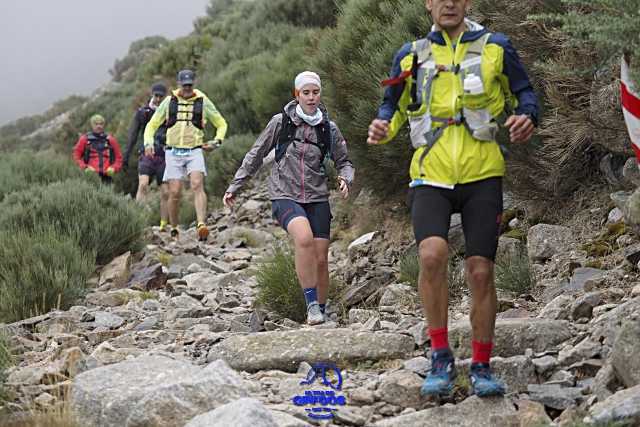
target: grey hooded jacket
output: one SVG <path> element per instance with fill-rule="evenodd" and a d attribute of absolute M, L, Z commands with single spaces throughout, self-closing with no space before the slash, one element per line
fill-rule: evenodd
<path fill-rule="evenodd" d="M 289 145 L 285 154 L 279 162 L 274 161 L 271 165 L 271 172 L 268 183 L 270 200 L 287 199 L 302 203 L 311 203 L 327 201 L 329 194 L 327 179 L 322 167 L 324 161 L 320 148 L 316 145 L 317 135 L 313 128 L 296 115 L 295 111 L 297 102 L 293 101 L 285 106 L 283 113 L 274 116 L 260 135 L 251 149 L 245 156 L 242 164 L 226 192 L 234 194 L 238 193 L 249 178 L 256 174 L 262 165 L 265 158 L 276 146 L 282 126 L 284 113 L 288 114 L 296 126 L 295 141 Z M 330 156 L 335 165 L 339 176 L 345 179 L 350 186 L 353 181 L 355 170 L 348 156 L 346 141 L 335 124 L 331 121 L 332 147 L 330 151 Z"/>

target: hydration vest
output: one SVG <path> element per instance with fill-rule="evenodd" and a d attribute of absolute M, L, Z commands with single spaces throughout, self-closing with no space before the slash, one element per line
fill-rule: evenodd
<path fill-rule="evenodd" d="M 101 164 L 102 160 L 102 154 L 105 149 L 109 149 L 109 160 L 110 164 L 113 164 L 115 160 L 115 153 L 110 143 L 107 135 L 103 133 L 98 135 L 92 132 L 86 134 L 87 139 L 88 143 L 85 147 L 83 155 L 84 164 L 88 164 L 90 159 L 90 153 L 91 149 L 95 150 L 98 154 Z"/>
<path fill-rule="evenodd" d="M 173 127 L 178 122 L 187 122 L 192 124 L 198 129 L 203 130 L 204 126 L 203 114 L 204 112 L 204 99 L 201 97 L 196 98 L 193 102 L 181 102 L 175 94 L 171 98 L 168 110 L 168 114 L 166 124 L 167 129 Z"/>
<path fill-rule="evenodd" d="M 275 150 L 275 161 L 278 163 L 284 156 L 289 145 L 297 141 L 304 142 L 296 139 L 296 131 L 297 127 L 287 112 L 283 110 L 282 115 L 282 124 Z M 316 146 L 321 150 L 323 162 L 330 154 L 332 146 L 331 124 L 327 114 L 323 108 L 323 121 L 319 124 L 313 127 L 316 133 L 317 141 Z"/>
<path fill-rule="evenodd" d="M 433 116 L 430 111 L 433 93 L 433 83 L 441 72 L 451 72 L 459 76 L 462 88 L 467 77 L 479 77 L 484 88 L 489 87 L 482 73 L 482 56 L 484 48 L 492 34 L 488 33 L 469 43 L 463 60 L 460 64 L 452 65 L 445 65 L 437 63 L 433 53 L 431 41 L 426 38 L 415 41 L 412 47 L 413 61 L 411 69 L 401 74 L 398 78 L 386 80 L 382 85 L 394 85 L 402 83 L 407 77 L 412 76 L 412 84 L 410 89 L 411 103 L 407 108 L 407 114 L 411 130 L 411 140 L 414 148 L 425 147 L 423 158 L 442 135 L 447 127 L 457 125 L 464 125 L 474 138 L 481 141 L 495 141 L 498 125 L 488 108 L 491 100 L 486 93 L 471 94 L 464 92 L 461 98 L 461 110 L 453 117 L 441 117 Z"/>

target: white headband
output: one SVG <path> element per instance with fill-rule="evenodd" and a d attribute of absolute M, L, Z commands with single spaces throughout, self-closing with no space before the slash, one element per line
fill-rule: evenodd
<path fill-rule="evenodd" d="M 298 75 L 295 79 L 295 90 L 301 90 L 305 85 L 309 84 L 313 84 L 321 88 L 321 81 L 320 77 L 317 73 L 309 71 L 304 71 Z"/>

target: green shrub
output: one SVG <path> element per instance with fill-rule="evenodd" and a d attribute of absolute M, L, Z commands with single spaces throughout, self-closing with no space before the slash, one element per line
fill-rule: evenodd
<path fill-rule="evenodd" d="M 451 298 L 457 298 L 462 296 L 468 289 L 466 278 L 465 265 L 465 259 L 461 256 L 453 255 L 449 257 L 448 266 L 448 279 L 449 293 Z"/>
<path fill-rule="evenodd" d="M 196 213 L 193 196 L 193 193 L 183 190 L 179 207 L 179 224 L 185 227 L 189 227 L 196 219 Z M 160 223 L 160 191 L 154 191 L 149 193 L 144 204 L 144 213 L 147 226 L 158 226 Z"/>
<path fill-rule="evenodd" d="M 73 163 L 70 156 L 64 156 L 56 154 L 50 151 L 41 152 L 25 151 L 10 153 L 0 156 L 0 201 L 8 194 L 17 191 L 28 189 L 37 184 L 46 184 L 72 178 L 79 178 L 83 176 L 83 172 Z"/>
<path fill-rule="evenodd" d="M 5 396 L 4 384 L 7 378 L 7 374 L 6 370 L 10 367 L 12 363 L 12 359 L 10 351 L 9 338 L 1 328 L 0 331 L 0 403 Z"/>
<path fill-rule="evenodd" d="M 244 156 L 249 150 L 255 141 L 255 136 L 247 134 L 245 135 L 236 135 L 228 138 L 220 148 L 213 151 L 206 156 L 207 170 L 208 175 L 205 182 L 205 189 L 209 198 L 221 198 L 243 160 Z"/>
<path fill-rule="evenodd" d="M 304 322 L 306 318 L 306 305 L 304 295 L 301 289 L 295 270 L 295 264 L 292 251 L 288 248 L 276 246 L 272 256 L 258 267 L 257 280 L 258 289 L 257 302 L 282 316 L 298 322 Z"/>
<path fill-rule="evenodd" d="M 400 270 L 399 279 L 402 282 L 406 282 L 410 283 L 413 287 L 417 288 L 418 284 L 420 269 L 420 265 L 418 256 L 416 252 L 415 247 L 406 252 L 402 257 L 399 262 L 399 266 Z"/>
<path fill-rule="evenodd" d="M 282 316 L 303 323 L 306 319 L 306 302 L 296 274 L 294 254 L 290 247 L 279 245 L 274 248 L 273 255 L 260 265 L 256 275 L 258 287 L 257 303 Z M 330 277 L 328 298 L 339 315 L 344 315 L 345 308 L 338 303 L 346 288 L 345 282 Z"/>
<path fill-rule="evenodd" d="M 463 257 L 453 255 L 449 257 L 447 273 L 447 278 L 449 290 L 451 297 L 460 297 L 467 287 L 465 273 Z M 417 290 L 419 286 L 420 265 L 418 255 L 414 249 L 411 249 L 402 256 L 399 262 L 400 273 L 399 280 L 403 282 L 407 282 Z"/>
<path fill-rule="evenodd" d="M 365 142 L 369 123 L 375 117 L 378 106 L 382 100 L 382 89 L 379 83 L 388 76 L 394 54 L 404 43 L 425 36 L 430 24 L 423 0 L 354 0 L 340 3 L 338 22 L 335 29 L 324 31 L 317 52 L 311 59 L 313 68 L 318 70 L 324 79 L 323 89 L 324 99 L 348 142 L 350 151 L 359 175 L 367 177 L 367 186 L 373 188 L 378 195 L 394 194 L 405 188 L 408 181 L 409 162 L 413 152 L 408 140 L 408 134 L 403 131 L 394 142 L 386 146 L 368 147 Z"/>
<path fill-rule="evenodd" d="M 0 266 L 0 322 L 8 323 L 45 313 L 54 308 L 67 309 L 83 294 L 87 280 L 94 269 L 95 252 L 80 248 L 73 238 L 61 235 L 52 229 L 31 233 L 13 230 L 0 233 L 0 259 L 4 260 Z"/>
<path fill-rule="evenodd" d="M 137 250 L 141 248 L 141 240 L 145 227 L 145 220 L 143 212 L 134 202 L 116 194 L 106 186 L 95 186 L 82 180 L 69 180 L 63 182 L 40 186 L 7 196 L 0 205 L 0 230 L 24 231 L 31 232 L 43 229 L 53 229 L 62 236 L 71 236 L 85 251 L 97 254 L 97 261 L 101 263 L 108 262 L 114 257 L 129 250 Z"/>
<path fill-rule="evenodd" d="M 613 57 L 617 62 L 623 53 L 636 54 L 640 49 L 640 39 L 629 35 L 637 35 L 640 31 L 640 19 L 638 15 L 640 8 L 640 0 L 560 0 L 566 9 L 558 13 L 543 15 L 542 18 L 551 21 L 560 21 L 563 30 L 571 37 L 569 44 L 575 47 L 587 45 L 592 46 L 598 54 L 601 60 L 607 61 Z M 640 83 L 640 68 L 637 61 L 632 62 L 632 74 L 636 84 Z M 597 66 L 602 64 L 592 64 Z"/>
<path fill-rule="evenodd" d="M 495 282 L 496 288 L 515 293 L 516 295 L 520 295 L 529 292 L 533 284 L 528 257 L 525 251 L 521 250 L 518 254 L 510 254 L 497 260 L 495 266 Z"/>

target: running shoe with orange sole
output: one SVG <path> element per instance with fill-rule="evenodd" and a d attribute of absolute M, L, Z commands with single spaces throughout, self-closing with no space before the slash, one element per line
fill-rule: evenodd
<path fill-rule="evenodd" d="M 201 241 L 206 241 L 208 238 L 209 234 L 209 230 L 206 225 L 201 223 L 202 224 L 198 224 L 197 229 L 198 240 Z"/>

